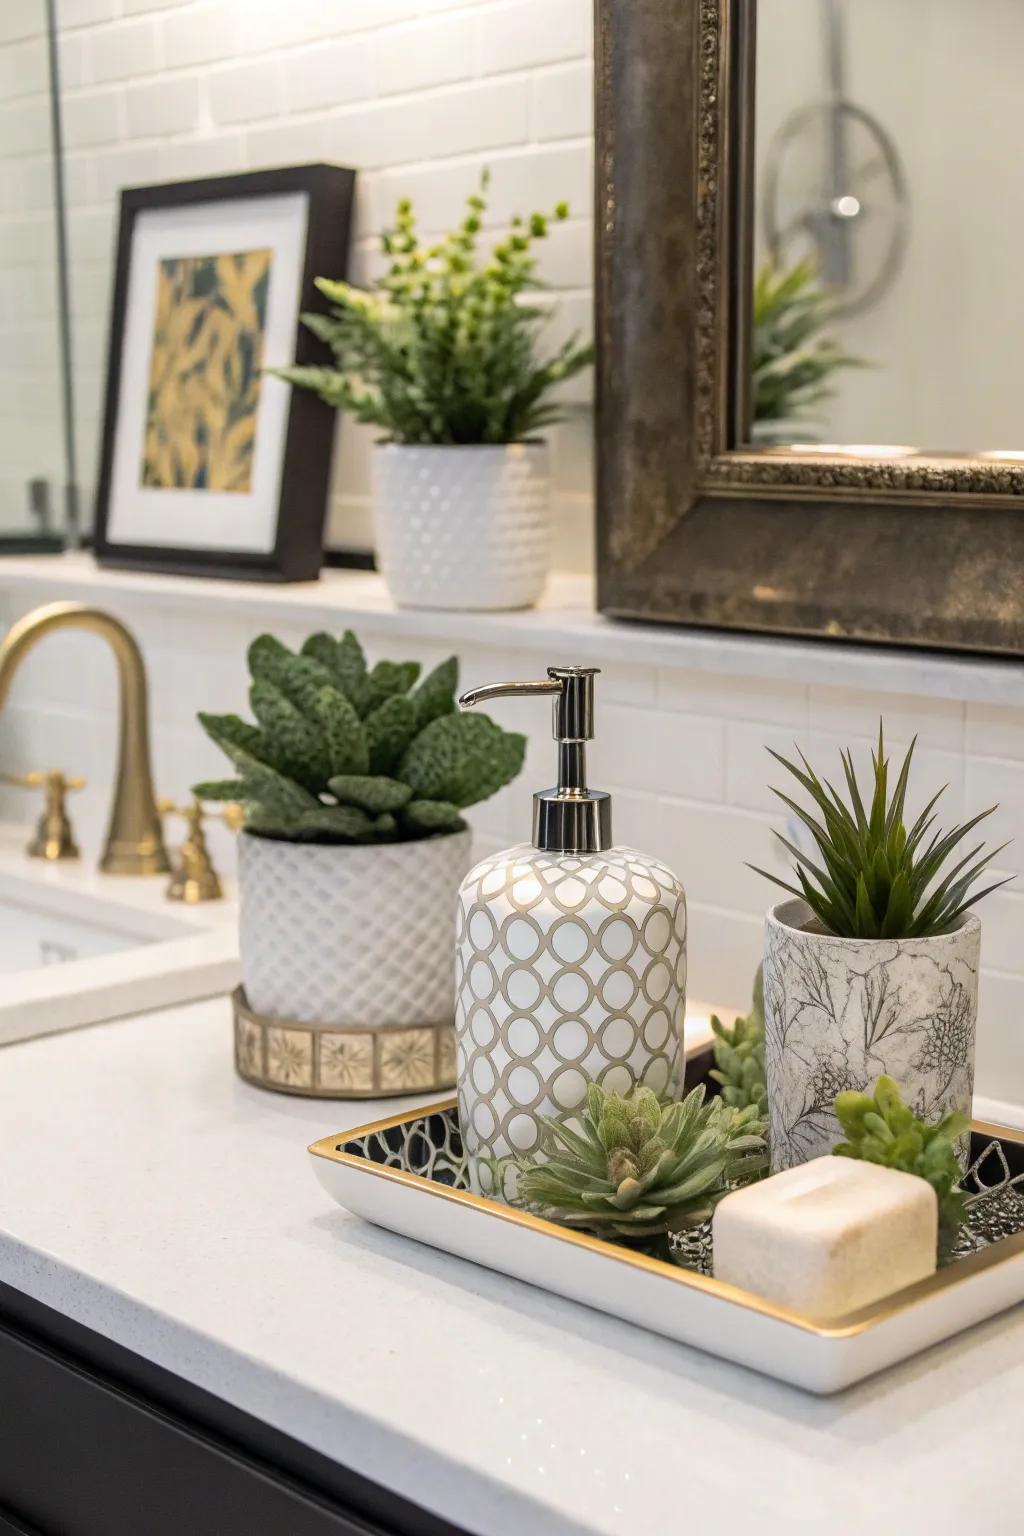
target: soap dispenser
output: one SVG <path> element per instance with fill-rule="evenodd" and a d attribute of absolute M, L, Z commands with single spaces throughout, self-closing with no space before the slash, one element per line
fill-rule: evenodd
<path fill-rule="evenodd" d="M 498 697 L 552 695 L 559 783 L 533 796 L 533 840 L 478 862 L 462 883 L 458 899 L 455 1015 L 459 1116 L 474 1191 L 500 1195 L 499 1160 L 538 1149 L 542 1115 L 571 1120 L 582 1106 L 590 1082 L 622 1093 L 641 1083 L 662 1096 L 676 1097 L 682 1088 L 686 958 L 686 902 L 682 884 L 663 863 L 631 848 L 613 845 L 611 796 L 586 786 L 585 743 L 594 736 L 594 680 L 599 668 L 551 667 L 544 681 L 492 684 L 469 691 L 458 700 L 462 710 Z"/>

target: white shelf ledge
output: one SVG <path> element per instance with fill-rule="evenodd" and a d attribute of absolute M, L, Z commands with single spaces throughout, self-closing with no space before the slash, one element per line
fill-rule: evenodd
<path fill-rule="evenodd" d="M 259 618 L 262 623 L 291 622 L 339 629 L 352 624 L 364 635 L 396 635 L 516 649 L 566 661 L 650 666 L 753 679 L 766 679 L 1024 707 L 1024 666 L 1019 660 L 964 656 L 824 641 L 799 640 L 611 620 L 595 612 L 591 579 L 557 572 L 540 607 L 526 612 L 480 614 L 395 608 L 379 575 L 328 569 L 316 583 L 284 584 L 227 581 L 104 570 L 83 554 L 0 558 L 0 591 L 30 591 L 41 602 L 60 597 L 195 610 L 200 614 L 226 610 Z"/>

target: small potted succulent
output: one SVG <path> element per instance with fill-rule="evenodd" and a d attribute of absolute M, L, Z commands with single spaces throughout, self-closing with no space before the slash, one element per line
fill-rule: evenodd
<path fill-rule="evenodd" d="M 382 236 L 388 267 L 372 292 L 320 277 L 316 284 L 333 306 L 330 315 L 307 314 L 302 319 L 335 353 L 336 368 L 291 366 L 278 375 L 382 431 L 373 462 L 377 557 L 392 597 L 399 606 L 483 610 L 532 606 L 544 589 L 549 557 L 549 475 L 543 430 L 560 418 L 550 391 L 592 362 L 592 347 L 573 336 L 546 357 L 539 354 L 538 334 L 550 311 L 531 297 L 540 289 L 532 245 L 569 214 L 564 202 L 552 214 L 513 219 L 509 233 L 483 254 L 479 252 L 487 183 L 485 173 L 480 193 L 469 197 L 466 215 L 459 227 L 434 244 L 421 244 L 409 200 L 398 202 L 395 225 Z"/>
<path fill-rule="evenodd" d="M 816 774 L 801 753 L 801 767 L 772 752 L 811 797 L 817 816 L 780 791 L 774 791 L 808 831 L 817 849 L 813 856 L 777 833 L 796 860 L 797 887 L 767 874 L 793 896 L 767 913 L 764 969 L 765 1054 L 773 1172 L 826 1153 L 841 1137 L 833 1104 L 838 1093 L 863 1090 L 883 1074 L 900 1083 L 916 1116 L 933 1122 L 953 1110 L 971 1118 L 981 923 L 969 909 L 1003 881 L 977 891 L 974 883 L 1000 850 L 984 853 L 982 843 L 962 855 L 961 843 L 995 806 L 948 831 L 936 830 L 937 793 L 909 828 L 904 819 L 913 743 L 891 788 L 881 727 L 877 751 L 873 755 L 873 790 L 868 802 L 862 797 L 849 750 L 841 755 L 847 798 Z"/>
<path fill-rule="evenodd" d="M 370 668 L 353 633 L 338 638 L 322 633 L 309 636 L 298 655 L 267 634 L 254 641 L 248 653 L 254 725 L 234 715 L 200 714 L 202 727 L 233 763 L 238 777 L 194 786 L 197 797 L 240 802 L 246 810 L 239 851 L 240 940 L 243 990 L 236 1000 L 236 1060 L 242 1076 L 281 1090 L 337 1097 L 363 1097 L 449 1086 L 454 1079 L 454 918 L 457 889 L 470 861 L 471 837 L 461 811 L 505 786 L 521 769 L 526 738 L 501 730 L 488 716 L 455 712 L 458 670 L 453 657 L 419 681 L 419 663 L 382 661 Z"/>

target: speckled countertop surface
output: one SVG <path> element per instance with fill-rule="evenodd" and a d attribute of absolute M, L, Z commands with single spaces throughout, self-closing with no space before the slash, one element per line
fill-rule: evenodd
<path fill-rule="evenodd" d="M 322 1103 L 264 1094 L 237 1081 L 231 1065 L 229 1004 L 220 999 L 4 1048 L 0 1058 L 0 1278 L 481 1536 L 587 1532 L 626 1536 L 733 1528 L 771 1536 L 912 1529 L 938 1536 L 1016 1536 L 1021 1527 L 1018 1440 L 1024 1389 L 1024 1306 L 837 1398 L 820 1400 L 362 1223 L 331 1204 L 315 1180 L 304 1150 L 309 1141 L 402 1107 Z"/>

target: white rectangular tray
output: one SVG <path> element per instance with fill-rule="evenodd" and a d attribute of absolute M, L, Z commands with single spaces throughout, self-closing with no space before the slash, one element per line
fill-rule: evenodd
<path fill-rule="evenodd" d="M 957 1333 L 1024 1299 L 1024 1230 L 994 1241 L 939 1270 L 934 1276 L 855 1313 L 824 1323 L 789 1311 L 709 1277 L 554 1224 L 457 1187 L 460 1155 L 455 1099 L 448 1100 L 317 1141 L 309 1148 L 320 1183 L 339 1204 L 373 1223 L 817 1393 L 833 1393 Z M 1024 1145 L 1023 1133 L 976 1122 L 974 1132 L 1007 1145 Z"/>

